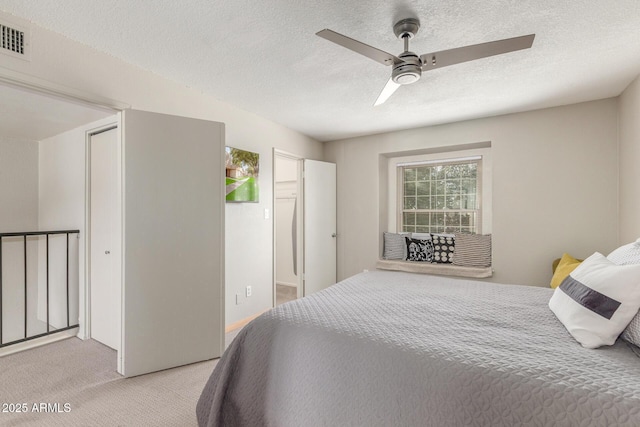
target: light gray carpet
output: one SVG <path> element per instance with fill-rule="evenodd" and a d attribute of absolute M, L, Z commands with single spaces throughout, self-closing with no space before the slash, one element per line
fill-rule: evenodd
<path fill-rule="evenodd" d="M 283 304 L 283 303 L 297 299 L 297 288 L 291 286 L 276 284 L 276 306 Z"/>
<path fill-rule="evenodd" d="M 27 403 L 28 413 L 5 413 L 0 406 L 0 425 L 6 426 L 196 426 L 195 404 L 218 359 L 126 379 L 116 373 L 116 352 L 96 341 L 71 338 L 53 344 L 0 358 L 0 405 Z M 32 412 L 34 403 L 58 404 L 60 412 L 46 413 Z M 240 330 L 226 334 L 227 346 Z M 65 403 L 69 404 L 71 412 L 64 412 Z"/>

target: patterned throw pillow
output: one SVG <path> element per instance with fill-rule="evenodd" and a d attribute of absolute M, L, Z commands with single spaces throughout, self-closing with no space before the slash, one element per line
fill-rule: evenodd
<path fill-rule="evenodd" d="M 406 260 L 409 261 L 432 262 L 434 257 L 434 248 L 433 244 L 431 240 L 427 240 L 415 239 L 409 237 L 405 237 L 406 247 L 407 251 Z"/>
<path fill-rule="evenodd" d="M 492 263 L 491 252 L 491 235 L 483 235 L 464 233 L 455 233 L 455 252 L 453 258 L 453 264 L 457 266 L 470 267 L 479 267 L 483 268 L 490 267 Z"/>
<path fill-rule="evenodd" d="M 622 339 L 640 348 L 640 313 L 633 318 L 627 327 L 626 327 L 621 336 Z"/>
<path fill-rule="evenodd" d="M 611 252 L 606 258 L 618 265 L 623 265 L 640 264 L 640 239 L 639 239 L 632 243 L 624 245 Z M 626 341 L 639 347 L 640 347 L 640 311 L 631 321 L 622 333 L 621 338 Z"/>
<path fill-rule="evenodd" d="M 562 283 L 554 292 L 549 302 L 549 307 L 574 338 L 585 348 L 595 348 L 605 345 L 612 345 L 640 308 L 640 265 L 616 265 L 601 254 L 596 252 L 579 265 Z"/>
<path fill-rule="evenodd" d="M 383 258 L 390 260 L 401 260 L 405 259 L 406 255 L 406 247 L 405 243 L 404 238 L 411 233 L 397 233 L 383 232 L 384 241 Z"/>
<path fill-rule="evenodd" d="M 452 234 L 436 234 L 432 233 L 432 240 L 434 249 L 434 253 L 433 262 L 438 263 L 452 263 L 453 256 L 455 248 L 455 236 Z"/>
<path fill-rule="evenodd" d="M 638 241 L 628 244 L 624 245 L 611 252 L 606 258 L 616 264 L 621 265 L 640 264 L 640 239 L 636 240 Z"/>

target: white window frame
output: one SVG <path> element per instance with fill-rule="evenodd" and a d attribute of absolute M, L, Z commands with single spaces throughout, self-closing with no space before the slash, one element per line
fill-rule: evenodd
<path fill-rule="evenodd" d="M 396 232 L 401 230 L 401 225 L 403 205 L 403 192 L 401 188 L 402 182 L 399 175 L 402 165 L 437 163 L 454 163 L 469 158 L 480 157 L 480 166 L 478 170 L 478 213 L 476 234 L 491 234 L 492 214 L 491 210 L 492 202 L 492 165 L 490 148 L 475 149 L 436 153 L 429 154 L 390 158 L 388 164 L 388 187 L 389 195 L 388 218 L 387 231 Z"/>

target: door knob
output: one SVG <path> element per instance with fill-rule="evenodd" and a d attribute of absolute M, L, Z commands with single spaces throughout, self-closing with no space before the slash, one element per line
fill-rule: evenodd
<path fill-rule="evenodd" d="M 106 249 L 105 254 L 109 255 L 107 254 L 110 254 L 110 252 L 111 251 L 107 250 Z"/>
<path fill-rule="evenodd" d="M 335 233 L 332 233 L 331 237 L 334 238 L 338 237 L 337 236 L 337 233 L 333 232 Z"/>

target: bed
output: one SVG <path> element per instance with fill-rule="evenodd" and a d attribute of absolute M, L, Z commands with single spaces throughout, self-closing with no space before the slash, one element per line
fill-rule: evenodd
<path fill-rule="evenodd" d="M 587 350 L 575 341 L 547 306 L 553 289 L 500 284 L 390 271 L 373 271 L 356 275 L 314 295 L 279 306 L 254 320 L 243 329 L 223 355 L 207 383 L 197 404 L 198 423 L 202 426 L 506 426 L 587 426 L 640 425 L 640 360 L 629 343 L 619 340 L 611 346 Z"/>

